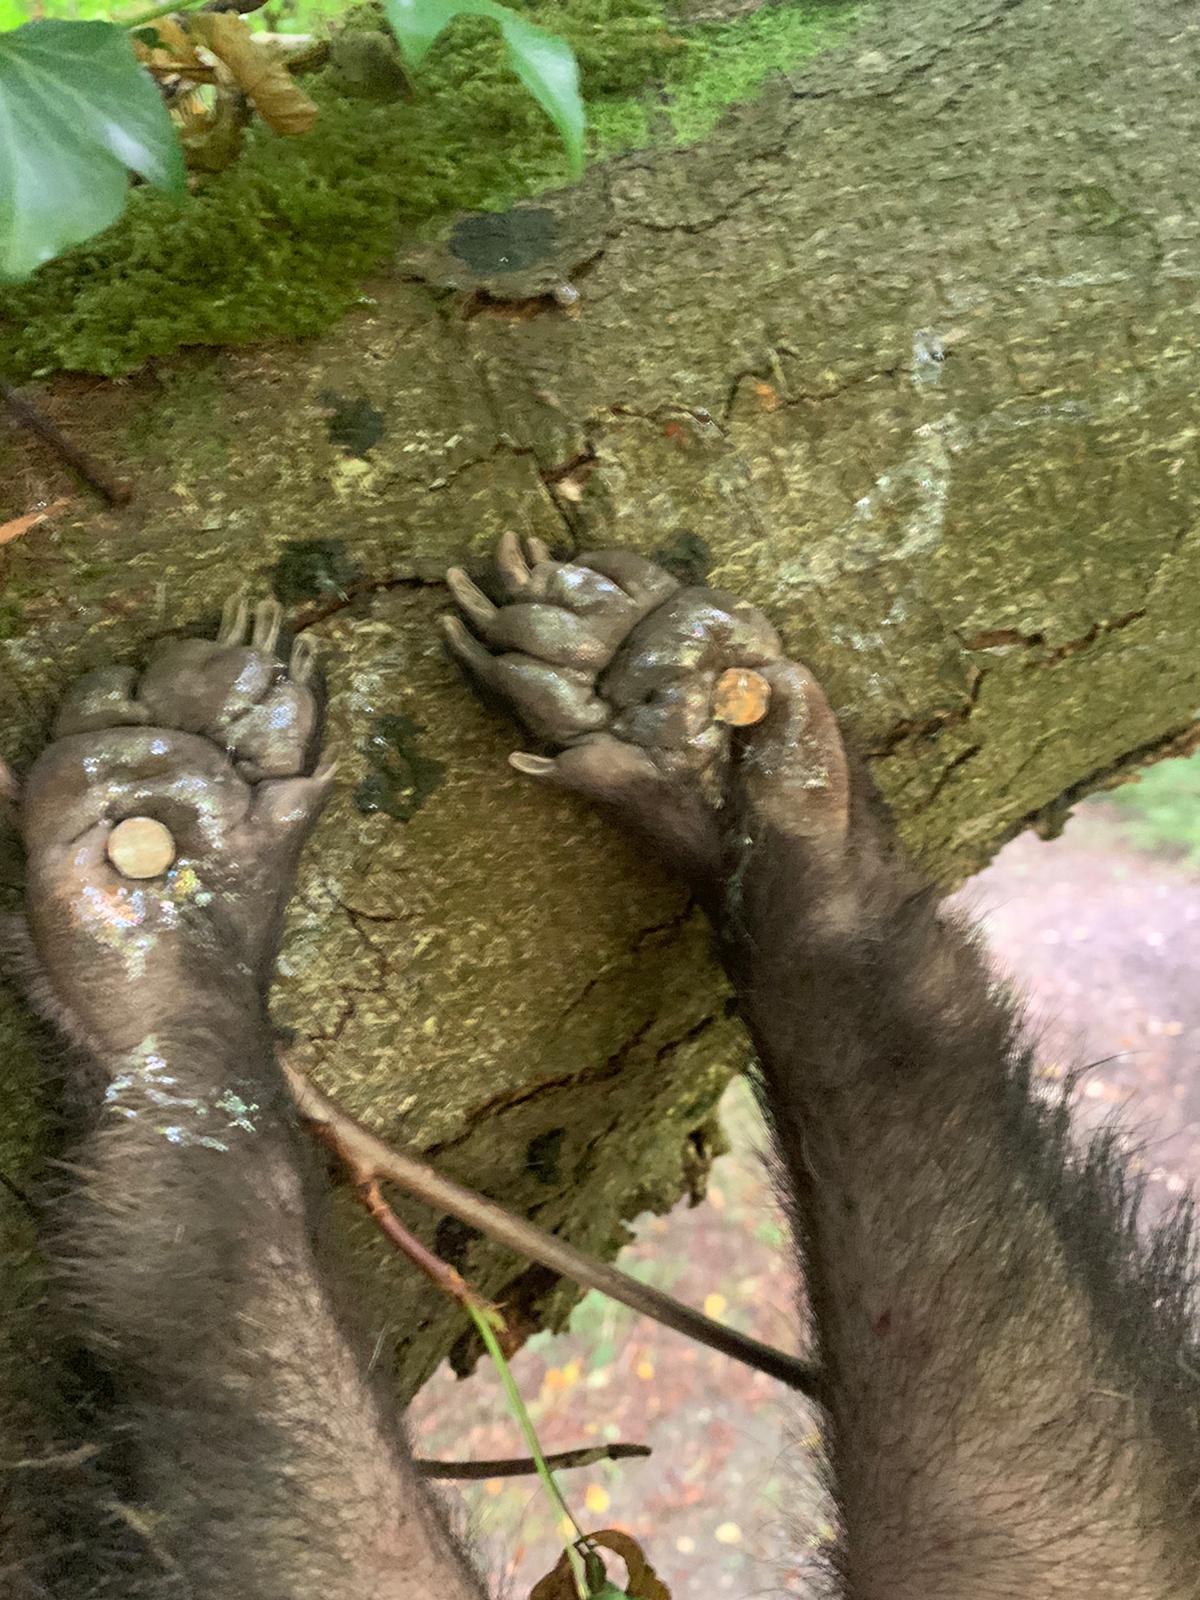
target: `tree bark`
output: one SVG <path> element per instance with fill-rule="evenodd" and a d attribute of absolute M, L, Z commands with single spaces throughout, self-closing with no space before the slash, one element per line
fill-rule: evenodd
<path fill-rule="evenodd" d="M 747 1054 L 696 914 L 593 816 L 523 785 L 504 763 L 518 736 L 472 702 L 434 640 L 445 565 L 479 560 L 506 527 L 562 547 L 626 543 L 762 604 L 865 745 L 907 843 L 950 885 L 1028 825 L 1052 831 L 1083 794 L 1196 741 L 1200 672 L 1194 647 L 1200 414 L 1195 395 L 1200 21 L 1185 3 L 1096 0 L 919 0 L 883 8 L 853 41 L 731 115 L 702 147 L 633 156 L 593 170 L 580 187 L 412 246 L 339 327 L 314 343 L 186 355 L 119 383 L 63 378 L 38 397 L 54 420 L 136 488 L 128 508 L 100 511 L 35 438 L 0 431 L 0 522 L 69 493 L 71 507 L 0 551 L 0 714 L 14 764 L 33 752 L 67 679 L 166 632 L 212 621 L 228 590 L 273 587 L 323 647 L 342 786 L 308 853 L 285 944 L 275 1004 L 292 1059 L 359 1118 L 587 1249 L 611 1252 L 630 1217 L 703 1186 L 721 1090 Z M 14 1002 L 2 1018 L 0 1172 L 16 1190 L 32 1182 L 47 1149 L 49 1115 L 30 1027 Z M 562 1317 L 572 1295 L 502 1252 L 407 1210 L 426 1238 L 530 1326 Z M 458 1312 L 422 1288 L 425 1320 L 404 1349 L 398 1386 L 410 1394 L 463 1333 Z M 0 1187 L 13 1306 L 37 1293 L 24 1206 Z M 383 1322 L 399 1267 L 350 1218 L 370 1303 Z"/>

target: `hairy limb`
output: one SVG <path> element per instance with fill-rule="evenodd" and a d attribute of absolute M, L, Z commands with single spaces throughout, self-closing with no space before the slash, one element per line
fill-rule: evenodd
<path fill-rule="evenodd" d="M 809 1284 L 827 1402 L 827 1448 L 844 1533 L 838 1559 L 843 1592 L 857 1600 L 1001 1600 L 1022 1593 L 1076 1600 L 1193 1600 L 1200 1592 L 1196 1507 L 1200 1486 L 1200 1390 L 1190 1344 L 1190 1245 L 1181 1233 L 1139 1254 L 1126 1179 L 1110 1156 L 1071 1154 L 1062 1117 L 1035 1097 L 1011 1004 L 994 986 L 973 936 L 949 919 L 895 850 L 845 752 L 832 714 L 812 676 L 774 649 L 765 623 L 729 595 L 675 589 L 661 607 L 566 658 L 572 697 L 554 694 L 562 650 L 539 653 L 537 628 L 522 634 L 520 661 L 485 648 L 512 644 L 490 620 L 479 641 L 452 625 L 446 637 L 465 669 L 522 717 L 551 753 L 513 758 L 522 771 L 595 799 L 686 871 L 711 912 L 758 1051 Z M 736 737 L 712 722 L 715 677 L 736 664 L 756 667 L 772 686 L 768 717 Z M 517 591 L 564 592 L 541 551 L 519 567 L 505 554 Z M 613 575 L 611 552 L 565 564 Z M 587 723 L 564 722 L 562 708 L 587 707 Z"/>
<path fill-rule="evenodd" d="M 431 1593 L 461 1600 L 480 1593 L 418 1481 L 382 1388 L 369 1376 L 369 1344 L 347 1319 L 322 1242 L 325 1184 L 274 1056 L 265 999 L 282 911 L 301 844 L 328 791 L 329 769 L 310 772 L 316 717 L 305 650 L 294 650 L 288 672 L 275 661 L 278 609 L 260 606 L 247 644 L 245 607 L 230 607 L 218 642 L 183 640 L 160 647 L 141 676 L 110 668 L 81 680 L 62 707 L 53 743 L 30 771 L 21 811 L 29 861 L 28 931 L 37 973 L 32 993 L 75 1045 L 74 1099 L 84 1128 L 56 1219 L 57 1301 L 78 1354 L 77 1441 L 95 1446 L 65 1478 L 71 1492 L 48 1506 L 42 1560 L 22 1578 L 30 1594 L 245 1600 L 425 1600 Z M 120 825 L 135 817 L 174 854 L 168 865 L 122 853 Z"/>

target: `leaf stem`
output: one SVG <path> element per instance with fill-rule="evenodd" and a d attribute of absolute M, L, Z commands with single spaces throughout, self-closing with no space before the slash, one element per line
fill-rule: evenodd
<path fill-rule="evenodd" d="M 467 1302 L 466 1307 L 497 1369 L 511 1411 L 518 1421 L 545 1492 L 562 1517 L 574 1528 L 581 1542 L 586 1537 L 570 1510 L 545 1459 L 533 1425 L 488 1317 L 472 1303 Z M 564 1539 L 564 1547 L 571 1565 L 581 1600 L 588 1600 L 588 1590 L 583 1561 L 576 1548 L 574 1540 Z"/>

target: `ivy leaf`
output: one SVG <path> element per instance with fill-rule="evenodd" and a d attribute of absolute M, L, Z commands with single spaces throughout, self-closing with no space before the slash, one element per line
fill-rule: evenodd
<path fill-rule="evenodd" d="M 103 230 L 117 218 L 127 201 L 129 169 L 162 189 L 181 194 L 186 189 L 182 153 L 167 112 L 151 79 L 139 68 L 126 31 L 105 22 L 34 21 L 0 36 L 0 279 L 23 279 L 46 261 Z"/>
<path fill-rule="evenodd" d="M 583 168 L 583 137 L 587 119 L 580 94 L 577 63 L 571 47 L 563 38 L 526 20 L 496 0 L 383 0 L 384 8 L 408 67 L 416 70 L 445 26 L 458 15 L 480 16 L 495 22 L 505 43 L 512 68 L 527 90 L 555 123 L 576 174 Z"/>

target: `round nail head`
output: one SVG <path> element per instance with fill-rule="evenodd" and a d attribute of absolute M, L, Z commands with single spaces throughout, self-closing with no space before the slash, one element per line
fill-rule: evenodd
<path fill-rule="evenodd" d="M 124 876 L 135 879 L 147 879 L 159 876 L 169 868 L 175 857 L 175 844 L 169 829 L 157 820 L 149 817 L 131 817 L 123 820 L 114 827 L 108 839 L 107 854 L 114 867 Z"/>
<path fill-rule="evenodd" d="M 770 696 L 770 684 L 758 673 L 748 668 L 731 668 L 720 675 L 714 687 L 712 705 L 714 719 L 731 726 L 749 726 L 761 721 L 767 712 Z"/>

